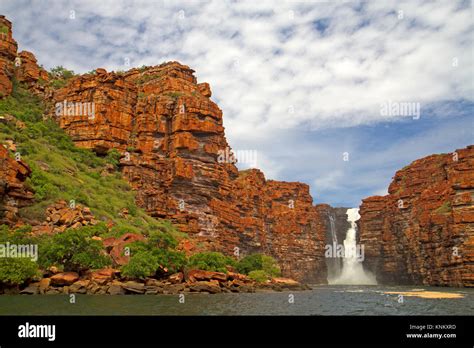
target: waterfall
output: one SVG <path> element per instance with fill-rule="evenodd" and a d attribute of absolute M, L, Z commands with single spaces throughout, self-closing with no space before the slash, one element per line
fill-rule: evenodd
<path fill-rule="evenodd" d="M 377 285 L 374 275 L 363 269 L 362 260 L 364 256 L 362 246 L 358 245 L 356 236 L 357 230 L 357 226 L 356 222 L 360 217 L 358 208 L 352 208 L 347 210 L 348 221 L 351 226 L 347 231 L 345 240 L 344 241 L 344 254 L 342 270 L 339 276 L 335 279 L 329 280 L 329 284 L 348 284 L 371 285 Z"/>

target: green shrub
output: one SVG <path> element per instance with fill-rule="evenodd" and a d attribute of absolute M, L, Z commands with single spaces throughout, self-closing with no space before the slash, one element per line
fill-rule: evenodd
<path fill-rule="evenodd" d="M 170 234 L 162 231 L 156 230 L 154 230 L 149 232 L 149 239 L 148 237 L 149 242 L 153 247 L 163 249 L 172 249 L 177 247 L 178 243 L 176 239 Z"/>
<path fill-rule="evenodd" d="M 40 244 L 39 263 L 43 268 L 47 268 L 53 265 L 63 265 L 65 271 L 73 271 L 80 272 L 89 269 L 95 269 L 104 267 L 110 265 L 111 261 L 108 255 L 103 255 L 103 245 L 101 241 L 92 239 L 91 237 L 103 232 L 103 224 L 98 227 L 94 226 L 90 226 L 74 229 L 67 229 L 65 232 L 56 234 L 52 238 L 48 238 Z"/>
<path fill-rule="evenodd" d="M 188 268 L 193 269 L 199 269 L 203 270 L 219 272 L 223 272 L 227 273 L 227 266 L 235 267 L 236 262 L 233 258 L 226 256 L 219 252 L 203 252 L 194 255 L 190 257 L 188 264 Z"/>
<path fill-rule="evenodd" d="M 278 264 L 275 259 L 269 256 L 263 254 L 262 259 L 262 269 L 265 273 L 271 277 L 277 277 L 281 275 L 281 270 Z"/>
<path fill-rule="evenodd" d="M 281 273 L 280 267 L 278 265 L 275 259 L 269 256 L 261 254 L 251 254 L 241 259 L 237 265 L 237 269 L 240 273 L 249 274 L 253 271 L 257 271 L 261 270 L 265 272 L 268 276 L 273 277 L 279 276 Z"/>
<path fill-rule="evenodd" d="M 246 256 L 239 261 L 237 265 L 237 271 L 244 274 L 248 274 L 252 271 L 256 270 L 260 270 L 263 268 L 262 259 L 262 255 L 260 254 L 252 254 L 247 256 Z"/>
<path fill-rule="evenodd" d="M 131 257 L 129 263 L 122 267 L 121 274 L 126 277 L 133 278 L 144 279 L 142 278 L 153 276 L 156 272 L 159 266 L 158 258 L 150 251 L 142 251 L 138 252 Z"/>
<path fill-rule="evenodd" d="M 28 280 L 38 276 L 38 265 L 34 262 L 27 258 L 0 258 L 0 282 L 5 284 L 14 285 L 21 284 Z"/>
<path fill-rule="evenodd" d="M 119 151 L 115 149 L 112 149 L 107 152 L 107 156 L 105 158 L 106 161 L 111 164 L 116 168 L 117 168 L 120 162 L 121 155 Z"/>
<path fill-rule="evenodd" d="M 157 258 L 159 266 L 166 269 L 168 274 L 172 274 L 183 270 L 187 263 L 187 260 L 184 252 L 177 251 L 173 250 L 155 249 L 154 254 Z"/>
<path fill-rule="evenodd" d="M 4 243 L 9 242 L 13 244 L 37 244 L 38 238 L 34 237 L 29 234 L 32 228 L 30 225 L 25 225 L 15 230 L 11 229 L 6 225 L 0 225 L 0 243 Z"/>
<path fill-rule="evenodd" d="M 67 83 L 69 79 L 75 76 L 74 72 L 65 68 L 61 66 L 58 66 L 50 70 L 49 74 L 50 80 L 50 84 L 54 89 L 58 89 L 64 87 Z"/>
<path fill-rule="evenodd" d="M 0 225 L 0 238 L 2 238 L 2 235 L 8 233 L 9 231 L 9 226 L 5 224 L 1 224 L 3 225 Z"/>
<path fill-rule="evenodd" d="M 186 264 L 186 258 L 184 253 L 172 250 L 156 249 L 151 250 L 143 243 L 136 242 L 131 248 L 131 255 L 129 263 L 122 267 L 122 275 L 131 278 L 140 279 L 157 275 L 161 272 L 169 274 L 175 273 L 183 269 Z"/>
<path fill-rule="evenodd" d="M 39 266 L 28 258 L 12 258 L 0 257 L 0 283 L 12 285 L 21 284 L 37 275 Z M 31 225 L 25 225 L 15 230 L 9 229 L 8 225 L 0 225 L 0 243 L 23 244 L 37 244 L 36 240 L 28 234 L 31 230 Z"/>
<path fill-rule="evenodd" d="M 148 231 L 149 236 L 146 241 L 138 241 L 130 244 L 130 249 L 131 255 L 130 262 L 122 268 L 123 274 L 128 277 L 135 278 L 141 278 L 154 275 L 159 271 L 166 273 L 175 273 L 183 269 L 186 264 L 186 257 L 184 253 L 179 251 L 173 250 L 178 244 L 172 235 L 166 233 L 158 230 Z M 146 256 L 150 259 L 145 260 Z M 141 270 L 140 264 L 143 266 Z"/>
<path fill-rule="evenodd" d="M 250 272 L 249 271 L 248 277 L 253 280 L 257 282 L 264 282 L 268 280 L 269 279 L 268 275 L 265 271 L 261 270 L 255 270 Z"/>
<path fill-rule="evenodd" d="M 74 76 L 75 75 L 73 71 L 67 69 L 61 66 L 57 66 L 57 67 L 51 69 L 49 75 L 53 78 L 57 78 L 68 79 Z"/>
<path fill-rule="evenodd" d="M 32 230 L 32 226 L 27 224 L 28 225 L 24 225 L 16 229 L 15 232 L 22 234 L 26 234 L 31 232 Z"/>

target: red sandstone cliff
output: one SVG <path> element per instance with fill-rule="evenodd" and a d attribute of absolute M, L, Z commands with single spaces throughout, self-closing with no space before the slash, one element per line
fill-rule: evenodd
<path fill-rule="evenodd" d="M 326 282 L 326 270 L 324 259 L 324 230 L 318 227 L 318 213 L 313 206 L 308 186 L 304 184 L 270 181 L 258 170 L 238 171 L 234 163 L 219 163 L 219 153 L 229 148 L 225 137 L 221 109 L 210 99 L 211 93 L 208 83 L 198 84 L 191 69 L 175 61 L 140 70 L 134 69 L 122 74 L 97 69 L 96 73 L 73 78 L 67 86 L 54 92 L 51 105 L 74 103 L 94 103 L 95 111 L 94 117 L 84 114 L 72 116 L 66 113 L 57 113 L 55 107 L 51 114 L 79 146 L 92 149 L 100 154 L 114 148 L 122 152 L 121 166 L 123 175 L 137 192 L 137 202 L 152 216 L 171 220 L 192 237 L 195 243 L 230 254 L 237 251 L 242 254 L 264 252 L 273 256 L 280 262 L 284 275 L 307 281 Z"/>
<path fill-rule="evenodd" d="M 37 61 L 35 57 L 32 53 L 27 51 L 17 52 L 17 44 L 12 35 L 12 24 L 2 15 L 0 15 L 0 98 L 6 96 L 10 95 L 12 91 L 13 79 L 15 77 L 17 81 L 24 84 L 30 88 L 34 93 L 39 94 L 44 93 L 45 89 L 43 82 L 48 80 L 48 75 L 46 71 L 37 65 Z"/>
<path fill-rule="evenodd" d="M 407 283 L 450 286 L 474 286 L 474 146 L 469 146 L 451 154 L 433 155 L 415 161 L 403 169 L 397 172 L 389 188 L 389 194 L 383 197 L 377 196 L 364 199 L 360 211 L 361 217 L 359 221 L 360 241 L 365 247 L 365 267 L 375 273 L 379 282 L 390 283 Z"/>
<path fill-rule="evenodd" d="M 7 20 L 4 16 L 0 16 L 0 97 L 5 96 L 11 94 L 12 90 L 12 79 L 14 72 L 14 62 L 16 58 L 17 54 L 17 45 L 16 41 L 12 38 L 12 27 L 11 22 Z"/>
<path fill-rule="evenodd" d="M 228 254 L 262 252 L 273 256 L 279 261 L 283 274 L 303 281 L 326 282 L 326 267 L 324 257 L 325 226 L 318 211 L 313 205 L 308 186 L 304 184 L 267 180 L 259 170 L 238 171 L 234 163 L 221 163 L 218 153 L 230 150 L 225 137 L 221 109 L 210 99 L 211 91 L 208 83 L 197 83 L 193 70 L 177 61 L 140 69 L 132 69 L 124 73 L 107 72 L 99 68 L 94 73 L 71 78 L 65 87 L 55 90 L 45 83 L 48 77 L 45 71 L 37 65 L 35 57 L 29 52 L 16 53 L 16 44 L 11 35 L 11 24 L 2 16 L 0 21 L 8 27 L 8 34 L 0 47 L 0 55 L 6 67 L 0 77 L 3 95 L 11 94 L 11 81 L 13 76 L 50 105 L 50 114 L 71 137 L 77 146 L 92 149 L 101 156 L 111 149 L 116 149 L 122 153 L 121 172 L 137 192 L 137 203 L 153 217 L 169 219 L 190 236 L 192 241 L 186 248 L 191 252 L 200 249 L 218 250 Z"/>

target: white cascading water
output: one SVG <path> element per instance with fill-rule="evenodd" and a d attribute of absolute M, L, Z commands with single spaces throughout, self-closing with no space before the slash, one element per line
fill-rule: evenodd
<path fill-rule="evenodd" d="M 362 255 L 357 255 L 355 251 L 357 250 L 356 239 L 357 227 L 356 222 L 360 217 L 358 208 L 352 208 L 347 210 L 348 222 L 350 222 L 351 226 L 348 230 L 344 242 L 344 248 L 345 252 L 341 274 L 335 279 L 330 282 L 330 284 L 362 285 L 376 285 L 377 283 L 374 276 L 368 272 L 366 272 L 363 268 L 362 262 L 357 258 Z"/>

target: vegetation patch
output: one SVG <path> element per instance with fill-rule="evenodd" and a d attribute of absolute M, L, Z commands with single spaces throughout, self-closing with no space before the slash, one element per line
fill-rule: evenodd
<path fill-rule="evenodd" d="M 89 269 L 97 269 L 111 265 L 111 259 L 103 250 L 103 245 L 101 240 L 91 238 L 99 235 L 101 231 L 106 230 L 105 224 L 101 224 L 96 226 L 86 226 L 75 229 L 67 229 L 65 232 L 56 234 L 50 238 L 43 238 L 41 245 L 40 243 L 39 253 L 40 257 L 39 262 L 40 267 L 45 269 L 51 266 L 58 266 L 65 271 L 83 272 Z"/>
<path fill-rule="evenodd" d="M 75 73 L 71 70 L 69 70 L 61 66 L 57 66 L 57 67 L 51 69 L 49 73 L 48 73 L 50 80 L 50 84 L 54 89 L 58 89 L 64 87 L 68 82 L 68 80 L 75 76 Z"/>
<path fill-rule="evenodd" d="M 261 254 L 252 254 L 247 256 L 240 260 L 237 266 L 237 270 L 241 273 L 246 274 L 250 276 L 251 272 L 258 271 L 264 272 L 267 276 L 267 278 L 272 277 L 277 277 L 281 275 L 281 271 L 275 259 L 270 256 L 265 255 Z M 253 273 L 253 275 L 257 274 L 257 276 L 261 273 Z"/>
<path fill-rule="evenodd" d="M 4 34 L 8 34 L 8 27 L 4 25 L 0 25 L 0 33 Z"/>
<path fill-rule="evenodd" d="M 101 157 L 90 150 L 78 148 L 64 131 L 53 120 L 43 120 L 45 108 L 41 101 L 15 82 L 12 95 L 0 101 L 0 115 L 12 115 L 26 126 L 18 129 L 16 122 L 0 123 L 0 144 L 6 140 L 13 140 L 21 157 L 32 169 L 31 177 L 26 180 L 25 185 L 34 192 L 34 203 L 20 209 L 19 214 L 24 221 L 44 221 L 46 208 L 59 200 L 74 201 L 89 207 L 96 219 L 102 222 L 95 226 L 87 226 L 76 229 L 69 229 L 53 236 L 34 237 L 29 234 L 31 225 L 10 232 L 5 224 L 0 227 L 0 242 L 5 241 L 39 244 L 39 257 L 38 264 L 20 260 L 2 261 L 3 267 L 10 267 L 13 273 L 4 269 L 0 281 L 4 283 L 22 282 L 32 277 L 32 270 L 45 269 L 53 265 L 61 269 L 79 271 L 98 268 L 111 264 L 111 260 L 106 253 L 99 238 L 117 237 L 130 232 L 144 235 L 149 240 L 139 246 L 134 246 L 131 266 L 124 270 L 125 274 L 141 276 L 150 272 L 145 266 L 140 273 L 135 266 L 147 255 L 138 256 L 139 252 L 147 252 L 153 255 L 151 259 L 157 268 L 162 266 L 172 271 L 182 268 L 186 262 L 185 254 L 175 251 L 179 238 L 185 238 L 186 234 L 180 232 L 168 221 L 154 219 L 136 205 L 134 192 L 118 171 L 121 154 L 116 150 L 109 151 L 106 156 Z M 108 229 L 104 221 L 112 222 L 113 226 Z M 129 212 L 125 215 L 120 213 L 125 209 Z"/>
<path fill-rule="evenodd" d="M 186 264 L 186 257 L 184 253 L 175 250 L 178 243 L 171 233 L 153 230 L 149 232 L 147 240 L 132 243 L 130 248 L 131 256 L 129 263 L 122 268 L 122 274 L 127 277 L 141 279 L 148 277 L 155 276 L 159 277 L 167 273 L 171 274 L 183 270 Z"/>
<path fill-rule="evenodd" d="M 230 257 L 226 256 L 219 252 L 203 252 L 194 255 L 190 257 L 188 265 L 188 269 L 198 269 L 217 272 L 222 272 L 227 273 L 229 267 L 236 267 L 236 260 Z"/>
<path fill-rule="evenodd" d="M 439 207 L 435 210 L 435 212 L 441 214 L 445 214 L 450 213 L 452 209 L 451 208 L 450 202 L 446 201 L 448 202 L 445 202 Z"/>

